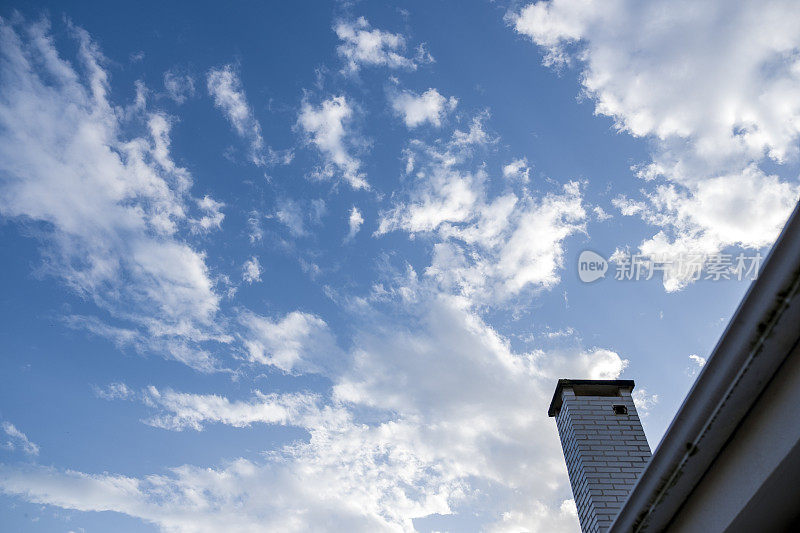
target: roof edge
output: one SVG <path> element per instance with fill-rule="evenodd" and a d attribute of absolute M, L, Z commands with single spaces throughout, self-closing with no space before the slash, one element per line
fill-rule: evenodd
<path fill-rule="evenodd" d="M 648 531 L 660 531 L 666 529 L 726 444 L 749 410 L 798 341 L 800 315 L 800 204 L 798 204 L 769 254 L 758 277 L 751 285 L 666 432 L 651 459 L 610 528 L 609 533 Z"/>

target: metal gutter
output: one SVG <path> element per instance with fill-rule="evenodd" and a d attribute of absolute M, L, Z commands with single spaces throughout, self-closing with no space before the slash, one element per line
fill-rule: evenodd
<path fill-rule="evenodd" d="M 800 331 L 800 206 L 797 206 L 766 260 L 757 280 L 752 284 L 660 443 L 652 458 L 611 527 L 609 533 L 660 531 L 666 529 L 779 367 L 799 340 Z"/>

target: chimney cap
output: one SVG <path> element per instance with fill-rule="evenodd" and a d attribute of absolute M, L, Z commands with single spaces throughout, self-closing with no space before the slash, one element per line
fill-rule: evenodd
<path fill-rule="evenodd" d="M 576 395 L 583 396 L 595 395 L 596 396 L 619 396 L 620 390 L 632 391 L 635 385 L 634 380 L 600 380 L 578 379 L 559 379 L 551 402 L 548 411 L 548 417 L 555 417 L 560 410 L 563 400 L 562 393 L 565 388 L 575 389 Z"/>

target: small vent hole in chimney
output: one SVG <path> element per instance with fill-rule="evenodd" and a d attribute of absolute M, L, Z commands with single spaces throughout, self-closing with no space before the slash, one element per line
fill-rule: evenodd
<path fill-rule="evenodd" d="M 627 407 L 624 405 L 613 405 L 613 410 L 616 415 L 627 415 L 628 413 Z"/>

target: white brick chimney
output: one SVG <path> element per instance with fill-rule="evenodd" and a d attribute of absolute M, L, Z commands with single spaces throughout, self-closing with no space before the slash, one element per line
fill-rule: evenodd
<path fill-rule="evenodd" d="M 602 533 L 609 528 L 651 456 L 651 452 L 631 396 L 634 385 L 633 380 L 582 380 L 560 379 L 558 383 L 548 413 L 551 418 L 555 416 L 581 526 L 583 533 Z"/>

